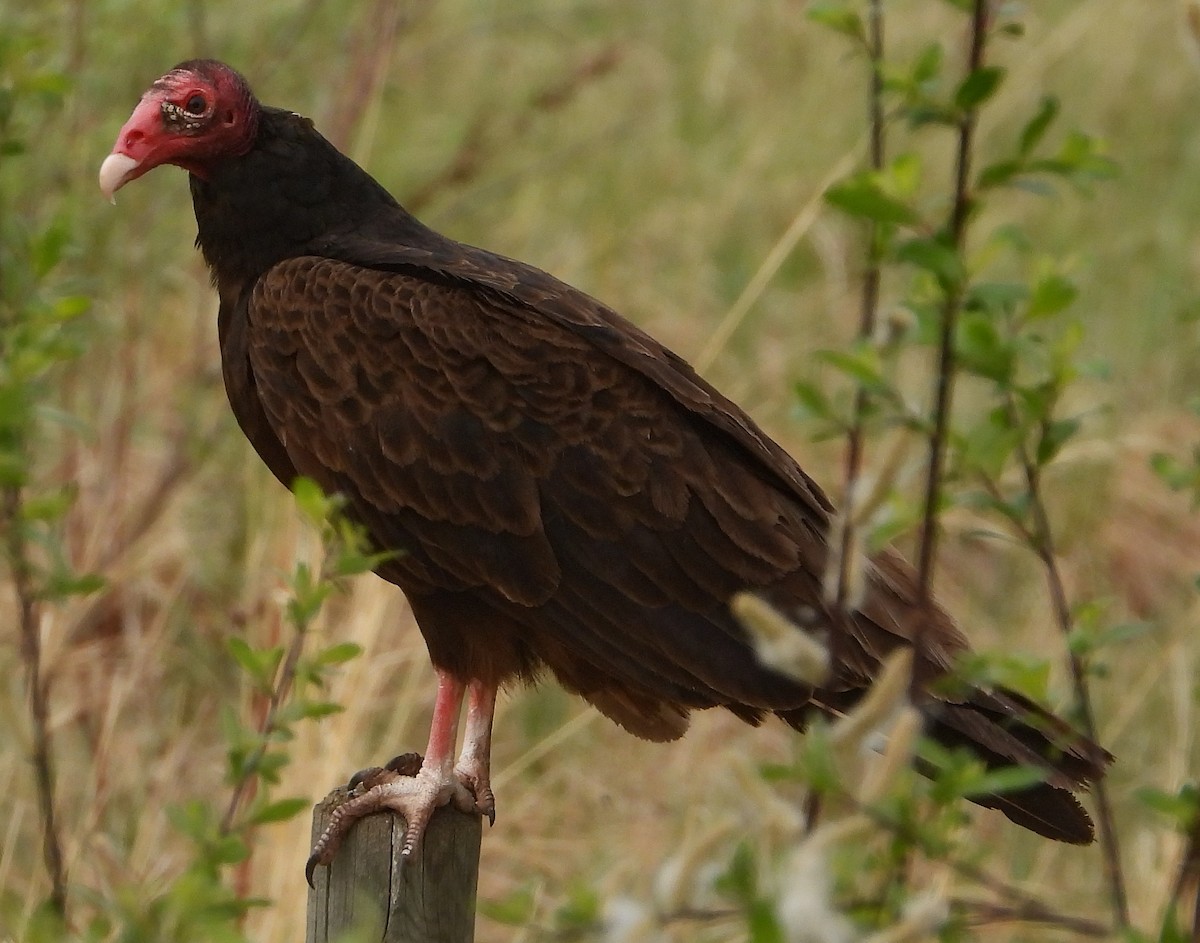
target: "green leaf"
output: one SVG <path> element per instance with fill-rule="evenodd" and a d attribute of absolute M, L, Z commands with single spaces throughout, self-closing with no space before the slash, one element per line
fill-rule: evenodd
<path fill-rule="evenodd" d="M 747 920 L 750 943 L 785 943 L 785 938 L 772 904 L 769 900 L 759 900 L 752 901 L 747 909 Z"/>
<path fill-rule="evenodd" d="M 962 461 L 967 468 L 979 470 L 987 480 L 995 481 L 999 479 L 1022 438 L 1021 431 L 1013 427 L 1004 409 L 1000 408 L 990 411 L 982 420 L 971 425 L 961 435 Z"/>
<path fill-rule="evenodd" d="M 954 249 L 935 237 L 921 237 L 909 240 L 899 245 L 896 249 L 895 254 L 898 261 L 909 263 L 930 272 L 936 276 L 943 285 L 954 284 L 960 281 L 966 274 L 961 259 Z"/>
<path fill-rule="evenodd" d="M 61 943 L 75 938 L 65 924 L 62 916 L 50 900 L 46 899 L 40 902 L 22 922 L 24 925 L 20 927 L 20 943 Z"/>
<path fill-rule="evenodd" d="M 257 651 L 251 648 L 245 640 L 236 636 L 226 638 L 226 646 L 240 666 L 253 675 L 259 671 L 260 665 Z"/>
<path fill-rule="evenodd" d="M 86 296 L 76 295 L 67 295 L 56 300 L 52 307 L 52 315 L 55 321 L 64 322 L 77 318 L 85 314 L 91 309 L 92 300 Z"/>
<path fill-rule="evenodd" d="M 866 45 L 866 36 L 862 19 L 857 12 L 852 9 L 845 3 L 831 0 L 811 4 L 807 12 L 808 18 L 814 22 Z"/>
<path fill-rule="evenodd" d="M 999 383 L 1005 383 L 1011 378 L 1014 365 L 1014 354 L 1011 344 L 1002 338 L 992 320 L 985 315 L 974 312 L 964 312 L 960 318 L 957 334 L 957 352 L 963 367 L 979 375 Z"/>
<path fill-rule="evenodd" d="M 298 628 L 305 629 L 319 613 L 324 603 L 334 591 L 334 586 L 327 583 L 322 583 L 301 588 L 294 589 L 294 598 L 288 601 L 286 609 L 289 622 Z"/>
<path fill-rule="evenodd" d="M 20 508 L 22 518 L 28 522 L 53 522 L 62 518 L 72 505 L 77 495 L 77 487 L 65 486 L 45 494 L 25 498 Z"/>
<path fill-rule="evenodd" d="M 1195 938 L 1192 933 L 1185 930 L 1183 922 L 1179 919 L 1177 911 L 1178 899 L 1173 899 L 1166 908 L 1163 914 L 1163 921 L 1158 934 L 1154 940 L 1130 928 L 1126 932 L 1125 943 L 1194 943 Z"/>
<path fill-rule="evenodd" d="M 601 899 L 595 889 L 583 884 L 576 883 L 571 888 L 566 902 L 555 910 L 555 925 L 557 930 L 579 932 L 597 928 L 601 921 L 602 912 Z"/>
<path fill-rule="evenodd" d="M 993 317 L 1011 314 L 1022 303 L 1029 297 L 1029 289 L 1021 282 L 977 282 L 970 286 L 965 301 L 965 308 L 984 311 Z"/>
<path fill-rule="evenodd" d="M 312 804 L 309 799 L 302 797 L 295 797 L 278 800 L 268 803 L 255 811 L 250 817 L 250 822 L 257 824 L 263 824 L 288 820 L 309 809 Z"/>
<path fill-rule="evenodd" d="M 290 757 L 284 750 L 278 750 L 267 752 L 258 757 L 256 762 L 249 764 L 245 772 L 258 775 L 263 781 L 273 785 L 278 784 L 279 780 L 279 774 L 290 762 Z"/>
<path fill-rule="evenodd" d="M 727 868 L 714 882 L 715 889 L 720 893 L 743 905 L 749 905 L 756 899 L 758 882 L 757 869 L 753 847 L 748 841 L 742 841 L 737 846 Z"/>
<path fill-rule="evenodd" d="M 479 911 L 489 919 L 505 925 L 526 927 L 532 919 L 535 913 L 536 897 L 533 887 L 527 885 L 513 890 L 504 898 L 497 901 L 479 900 Z"/>
<path fill-rule="evenodd" d="M 331 570 L 331 575 L 336 578 L 355 576 L 374 571 L 384 563 L 401 555 L 392 551 L 373 554 L 365 554 L 347 551 L 339 553 Z"/>
<path fill-rule="evenodd" d="M 828 398 L 824 392 L 818 385 L 805 381 L 799 381 L 792 387 L 800 409 L 805 416 L 827 420 L 834 418 L 833 410 Z"/>
<path fill-rule="evenodd" d="M 73 596 L 86 596 L 101 590 L 108 584 L 101 575 L 88 573 L 78 574 L 65 569 L 56 569 L 49 575 L 45 584 L 38 593 L 40 597 L 52 600 L 60 600 Z"/>
<path fill-rule="evenodd" d="M 775 763 L 763 763 L 758 768 L 758 774 L 764 781 L 772 784 L 795 782 L 797 778 L 797 770 L 794 765 Z"/>
<path fill-rule="evenodd" d="M 911 81 L 916 86 L 925 86 L 940 76 L 944 57 L 944 49 L 940 43 L 934 42 L 927 45 L 915 59 L 911 75 Z"/>
<path fill-rule="evenodd" d="M 335 701 L 302 701 L 298 699 L 295 703 L 300 709 L 300 716 L 306 719 L 319 719 L 319 717 L 327 717 L 338 714 L 347 709 Z"/>
<path fill-rule="evenodd" d="M 218 838 L 210 842 L 207 849 L 209 860 L 218 865 L 228 865 L 240 863 L 248 858 L 249 850 L 245 842 L 238 836 L 230 834 Z"/>
<path fill-rule="evenodd" d="M 983 189 L 1005 185 L 1025 171 L 1024 161 L 1009 159 L 995 162 L 984 168 L 977 180 L 977 187 Z"/>
<path fill-rule="evenodd" d="M 168 820 L 177 831 L 197 842 L 205 842 L 216 829 L 216 822 L 214 818 L 214 810 L 200 800 L 190 800 L 181 804 L 167 806 L 166 812 Z"/>
<path fill-rule="evenodd" d="M 1058 114 L 1060 109 L 1058 99 L 1052 96 L 1048 96 L 1043 98 L 1038 111 L 1025 126 L 1021 134 L 1019 146 L 1019 152 L 1022 157 L 1026 157 L 1035 149 Z"/>
<path fill-rule="evenodd" d="M 1050 662 L 1027 654 L 981 653 L 965 653 L 956 667 L 950 690 L 954 690 L 953 685 L 961 685 L 967 688 L 999 686 L 1011 688 L 1035 700 L 1046 702 L 1050 675 Z"/>
<path fill-rule="evenodd" d="M 1068 647 L 1071 652 L 1082 657 L 1086 657 L 1101 649 L 1112 646 L 1122 644 L 1142 638 L 1154 630 L 1154 624 L 1143 621 L 1127 622 L 1105 627 L 1093 624 L 1088 620 L 1081 620 L 1068 635 Z"/>
<path fill-rule="evenodd" d="M 314 527 L 321 529 L 326 523 L 335 507 L 335 502 L 325 495 L 320 486 L 312 479 L 306 476 L 299 476 L 292 482 L 292 491 L 298 508 Z"/>
<path fill-rule="evenodd" d="M 1008 20 L 1000 24 L 997 29 L 998 34 L 1007 38 L 1018 39 L 1024 36 L 1026 32 L 1025 24 L 1019 20 Z"/>
<path fill-rule="evenodd" d="M 1154 788 L 1146 787 L 1135 790 L 1135 795 L 1145 806 L 1174 820 L 1176 828 L 1182 831 L 1190 829 L 1200 813 L 1200 792 L 1194 784 L 1186 784 L 1173 794 Z"/>
<path fill-rule="evenodd" d="M 226 645 L 234 659 L 246 673 L 257 690 L 268 693 L 272 690 L 276 673 L 284 655 L 283 646 L 275 646 L 264 649 L 255 649 L 240 637 L 232 636 L 226 639 Z"/>
<path fill-rule="evenodd" d="M 1075 436 L 1081 425 L 1081 420 L 1077 418 L 1051 420 L 1043 425 L 1036 452 L 1036 463 L 1039 467 L 1049 463 L 1069 440 Z"/>
<path fill-rule="evenodd" d="M 828 734 L 828 727 L 814 724 L 804 739 L 801 748 L 798 765 L 804 779 L 813 790 L 819 793 L 829 793 L 836 792 L 840 786 L 841 779 Z"/>
<path fill-rule="evenodd" d="M 316 701 L 299 698 L 295 698 L 278 710 L 277 716 L 281 722 L 289 723 L 305 719 L 318 719 L 342 712 L 345 708 L 339 703 L 327 701 Z"/>
<path fill-rule="evenodd" d="M 1193 450 L 1190 460 L 1184 460 L 1164 452 L 1154 453 L 1150 459 L 1150 467 L 1168 487 L 1176 491 L 1191 490 L 1194 503 L 1200 507 L 1200 446 L 1196 446 Z"/>
<path fill-rule="evenodd" d="M 973 110 L 994 95 L 1005 75 L 1005 69 L 997 66 L 985 66 L 975 70 L 963 80 L 956 91 L 954 99 L 956 107 L 965 112 Z"/>
<path fill-rule="evenodd" d="M 60 222 L 51 226 L 34 238 L 30 246 L 30 259 L 35 280 L 41 281 L 59 264 L 70 239 L 70 229 L 64 224 Z"/>
<path fill-rule="evenodd" d="M 970 797 L 1017 791 L 1045 781 L 1045 774 L 1036 768 L 1020 766 L 1010 766 L 989 770 L 982 770 L 976 775 L 965 777 L 960 788 L 962 797 Z"/>
<path fill-rule="evenodd" d="M 918 192 L 922 179 L 923 167 L 920 157 L 914 153 L 906 153 L 898 156 L 881 172 L 885 191 L 898 198 L 911 198 Z"/>
<path fill-rule="evenodd" d="M 846 351 L 836 351 L 828 350 L 818 351 L 815 356 L 822 361 L 834 367 L 869 390 L 882 392 L 891 389 L 883 372 L 883 362 L 877 349 L 865 343 L 860 343 Z"/>
<path fill-rule="evenodd" d="M 1038 280 L 1033 289 L 1026 315 L 1030 320 L 1048 317 L 1060 312 L 1072 304 L 1078 294 L 1078 289 L 1072 281 L 1057 273 L 1049 273 Z"/>
<path fill-rule="evenodd" d="M 362 646 L 352 642 L 345 642 L 332 645 L 320 651 L 314 658 L 315 663 L 324 666 L 341 664 L 349 661 L 361 654 L 363 650 Z"/>
<path fill-rule="evenodd" d="M 919 216 L 914 209 L 903 202 L 886 194 L 875 181 L 864 175 L 858 175 L 833 186 L 824 195 L 827 202 L 850 215 L 883 224 L 904 225 L 917 224 Z"/>

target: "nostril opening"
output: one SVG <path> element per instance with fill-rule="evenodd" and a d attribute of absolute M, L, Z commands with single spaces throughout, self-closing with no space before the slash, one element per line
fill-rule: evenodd
<path fill-rule="evenodd" d="M 126 134 L 125 143 L 128 145 L 139 143 L 145 136 L 145 132 L 138 130 L 131 130 Z"/>

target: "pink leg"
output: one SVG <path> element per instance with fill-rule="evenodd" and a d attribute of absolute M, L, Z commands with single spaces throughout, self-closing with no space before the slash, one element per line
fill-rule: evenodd
<path fill-rule="evenodd" d="M 468 687 L 467 717 L 462 750 L 455 768 L 458 777 L 474 795 L 476 811 L 488 817 L 490 824 L 495 824 L 495 799 L 490 784 L 490 759 L 492 731 L 497 689 L 495 685 L 474 681 Z"/>
<path fill-rule="evenodd" d="M 428 742 L 422 765 L 422 771 L 428 768 L 441 773 L 444 780 L 448 778 L 453 766 L 453 754 L 456 746 L 459 721 L 465 685 L 442 670 L 437 670 L 438 685 Z"/>
<path fill-rule="evenodd" d="M 353 822 L 367 814 L 388 809 L 401 813 L 406 823 L 401 863 L 413 854 L 435 809 L 451 802 L 462 811 L 487 815 L 494 822 L 495 804 L 490 784 L 490 750 L 496 686 L 470 682 L 467 717 L 462 754 L 455 765 L 454 754 L 463 698 L 469 687 L 439 668 L 437 693 L 426 752 L 416 775 L 401 774 L 396 768 L 364 770 L 355 795 L 334 810 L 327 828 L 315 844 L 305 871 L 310 883 L 316 866 L 329 863 Z"/>

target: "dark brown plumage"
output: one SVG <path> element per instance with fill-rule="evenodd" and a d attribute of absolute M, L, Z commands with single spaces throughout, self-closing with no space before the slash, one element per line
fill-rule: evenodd
<path fill-rule="evenodd" d="M 161 162 L 188 168 L 202 251 L 220 292 L 220 342 L 227 391 L 240 426 L 274 474 L 287 485 L 300 473 L 347 497 L 351 512 L 381 548 L 400 552 L 378 571 L 405 591 L 443 682 L 453 685 L 444 716 L 454 715 L 469 684 L 468 738 L 483 756 L 460 760 L 458 774 L 480 807 L 490 805 L 485 752 L 496 685 L 548 672 L 638 737 L 667 741 L 683 734 L 692 709 L 724 707 L 753 724 L 772 712 L 799 728 L 810 710 L 840 711 L 853 705 L 888 653 L 922 635 L 916 675 L 932 681 L 950 667 L 967 643 L 943 610 L 918 604 L 912 569 L 891 551 L 869 564 L 863 601 L 848 631 L 828 617 L 821 592 L 832 506 L 816 484 L 746 414 L 697 375 L 688 364 L 598 301 L 533 267 L 455 242 L 424 227 L 298 115 L 260 106 L 237 74 L 217 62 L 186 62 L 156 82 L 127 123 L 100 175 L 108 193 Z M 1100 777 L 1110 757 L 1040 708 L 1012 692 L 993 689 L 922 704 L 931 734 L 946 743 L 968 745 L 992 765 L 1026 762 L 1045 771 L 1045 785 L 979 800 L 1043 835 L 1075 843 L 1092 840 L 1092 825 L 1070 791 Z M 835 663 L 829 683 L 817 690 L 763 667 L 728 609 L 732 595 L 753 590 L 786 614 L 813 613 L 834 638 Z M 445 737 L 436 720 L 429 753 L 448 770 Z M 442 780 L 437 801 L 463 801 L 460 788 Z"/>

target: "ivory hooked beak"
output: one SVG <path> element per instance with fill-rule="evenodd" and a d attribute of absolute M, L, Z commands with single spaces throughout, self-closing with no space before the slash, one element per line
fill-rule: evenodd
<path fill-rule="evenodd" d="M 100 189 L 108 200 L 115 205 L 115 192 L 131 179 L 141 162 L 134 158 L 120 152 L 113 152 L 105 158 L 100 168 L 98 177 Z"/>

